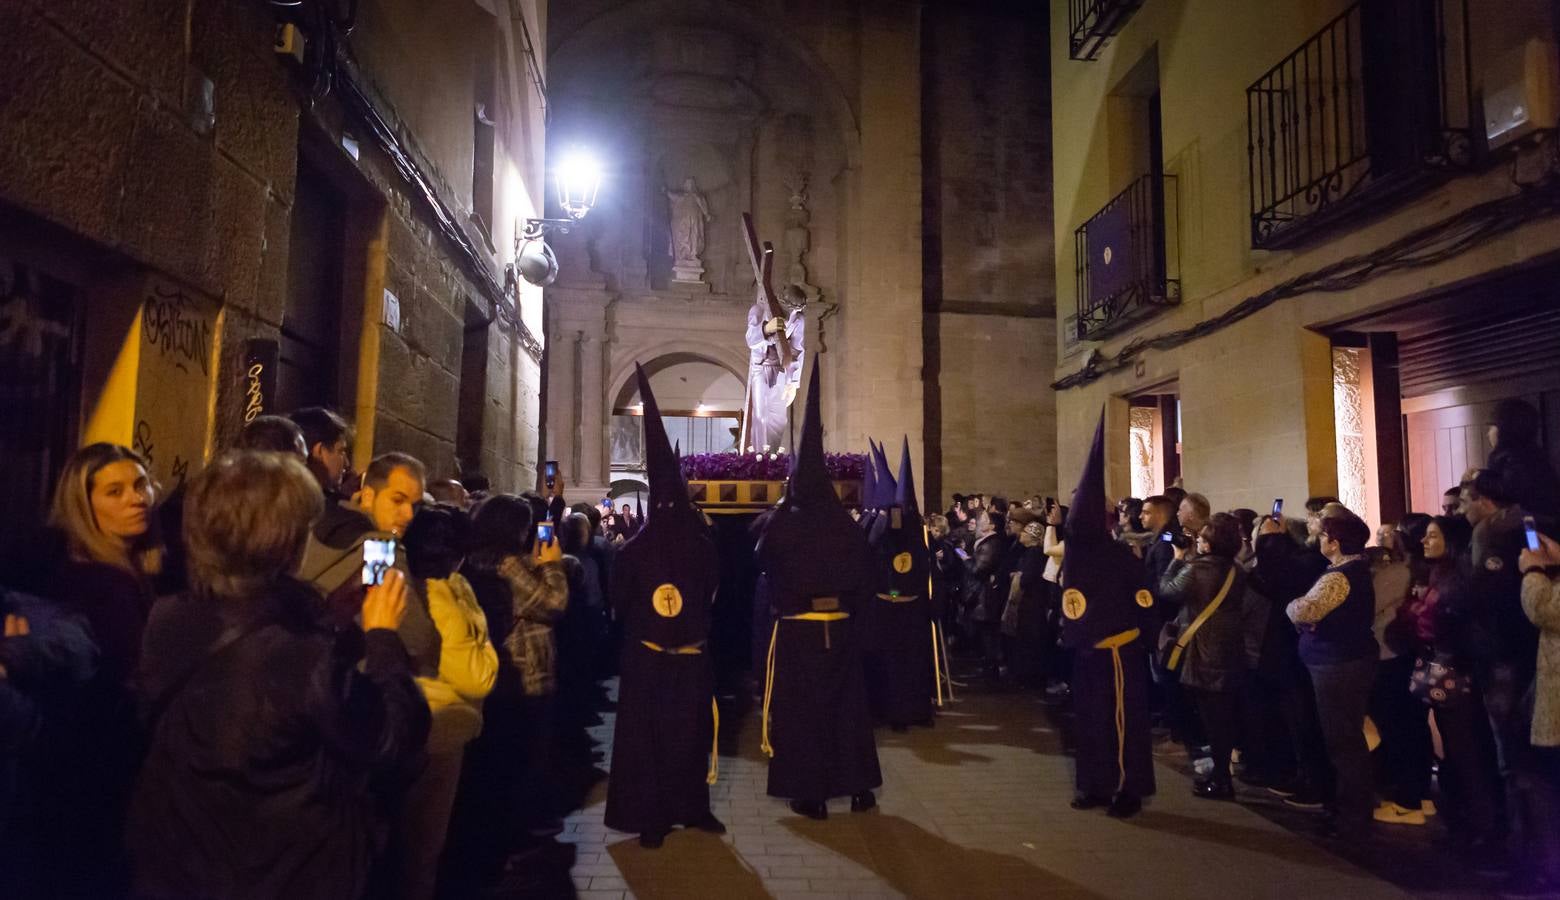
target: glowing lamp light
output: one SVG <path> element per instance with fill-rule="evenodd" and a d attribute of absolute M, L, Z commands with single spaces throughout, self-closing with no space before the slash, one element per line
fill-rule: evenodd
<path fill-rule="evenodd" d="M 601 180 L 601 169 L 593 157 L 583 151 L 575 150 L 568 153 L 557 167 L 556 178 L 559 205 L 570 219 L 577 221 L 583 218 L 595 204 Z"/>

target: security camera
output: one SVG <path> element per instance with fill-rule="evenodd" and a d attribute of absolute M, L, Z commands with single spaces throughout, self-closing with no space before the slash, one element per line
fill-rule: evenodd
<path fill-rule="evenodd" d="M 521 247 L 517 256 L 517 267 L 522 278 L 530 284 L 541 287 L 546 287 L 555 281 L 559 272 L 559 266 L 555 253 L 542 237 L 528 239 Z"/>

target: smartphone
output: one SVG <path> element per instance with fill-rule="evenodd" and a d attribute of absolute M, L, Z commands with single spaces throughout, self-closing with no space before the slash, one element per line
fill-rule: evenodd
<path fill-rule="evenodd" d="M 1166 531 L 1161 534 L 1160 539 L 1162 542 L 1174 544 L 1175 542 L 1175 537 L 1173 533 L 1169 531 Z"/>
<path fill-rule="evenodd" d="M 1272 509 L 1271 517 L 1276 520 L 1282 520 L 1283 498 L 1275 498 Z"/>
<path fill-rule="evenodd" d="M 558 471 L 558 465 L 557 461 L 550 460 L 545 462 L 544 467 L 544 474 L 546 487 L 550 490 L 555 487 Z"/>
<path fill-rule="evenodd" d="M 1539 539 L 1539 535 L 1534 518 L 1531 515 L 1523 517 L 1523 524 L 1525 532 L 1527 546 L 1530 551 L 1537 551 L 1541 549 L 1541 544 Z"/>
<path fill-rule="evenodd" d="M 554 524 L 549 521 L 544 521 L 538 524 L 537 531 L 537 540 L 542 544 L 549 545 L 553 542 L 554 536 Z"/>
<path fill-rule="evenodd" d="M 383 581 L 385 572 L 394 565 L 396 552 L 396 541 L 392 539 L 366 539 L 363 543 L 363 555 L 362 584 L 367 586 L 378 585 Z"/>

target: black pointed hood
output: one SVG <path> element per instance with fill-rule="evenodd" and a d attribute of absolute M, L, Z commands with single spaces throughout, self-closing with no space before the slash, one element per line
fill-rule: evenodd
<path fill-rule="evenodd" d="M 781 616 L 815 611 L 814 602 L 825 597 L 849 610 L 861 594 L 870 590 L 873 583 L 872 554 L 861 529 L 839 502 L 826 468 L 820 405 L 821 380 L 818 364 L 814 358 L 806 401 L 801 438 L 795 455 L 784 499 L 766 519 L 756 552 L 770 590 L 771 605 Z"/>
<path fill-rule="evenodd" d="M 642 368 L 636 363 L 636 374 L 643 413 L 647 475 L 649 483 L 649 509 L 642 510 L 647 522 L 651 519 L 650 511 L 664 512 L 674 510 L 697 512 L 689 497 L 689 491 L 681 470 L 679 454 L 671 445 L 648 377 Z"/>
<path fill-rule="evenodd" d="M 877 469 L 873 455 L 869 451 L 863 464 L 862 471 L 862 481 L 861 504 L 864 513 L 872 509 L 876 508 L 878 487 L 877 478 Z M 869 446 L 871 441 L 869 437 Z"/>
<path fill-rule="evenodd" d="M 874 500 L 874 506 L 880 509 L 886 509 L 894 505 L 898 489 L 897 484 L 887 460 L 886 453 L 882 445 L 874 443 L 869 440 L 872 450 L 873 461 L 876 471 L 877 494 Z"/>
<path fill-rule="evenodd" d="M 1142 635 L 1157 622 L 1153 597 L 1148 589 L 1143 565 L 1126 545 L 1113 539 L 1109 531 L 1104 479 L 1104 416 L 1102 411 L 1091 448 L 1073 497 L 1066 524 L 1066 553 L 1062 567 L 1062 645 L 1074 649 L 1095 647 L 1101 641 L 1137 628 Z"/>
<path fill-rule="evenodd" d="M 902 452 L 894 504 L 902 508 L 907 517 L 914 516 L 917 520 L 921 518 L 914 480 L 908 435 L 903 438 Z"/>
<path fill-rule="evenodd" d="M 1069 548 L 1074 541 L 1083 542 L 1107 541 L 1111 539 L 1104 476 L 1104 412 L 1102 409 L 1091 448 L 1069 507 L 1065 529 Z"/>
<path fill-rule="evenodd" d="M 793 457 L 783 505 L 800 505 L 827 500 L 838 504 L 838 499 L 828 474 L 823 445 L 823 433 L 819 387 L 818 364 L 815 357 L 806 399 L 801 439 Z"/>

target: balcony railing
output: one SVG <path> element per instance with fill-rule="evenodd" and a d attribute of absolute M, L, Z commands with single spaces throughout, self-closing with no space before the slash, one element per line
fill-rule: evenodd
<path fill-rule="evenodd" d="M 1476 150 L 1470 129 L 1471 89 L 1467 0 L 1363 0 L 1352 5 L 1247 89 L 1252 246 L 1268 250 L 1293 244 L 1341 218 L 1368 213 L 1443 178 L 1448 169 L 1472 163 Z"/>
<path fill-rule="evenodd" d="M 1080 340 L 1096 340 L 1180 301 L 1180 285 L 1175 223 L 1175 177 L 1166 175 L 1147 175 L 1136 180 L 1075 231 L 1077 291 L 1076 332 Z"/>
<path fill-rule="evenodd" d="M 1069 0 L 1070 58 L 1077 60 L 1092 60 L 1096 58 L 1110 38 L 1118 33 L 1134 11 L 1142 5 L 1143 0 Z"/>

